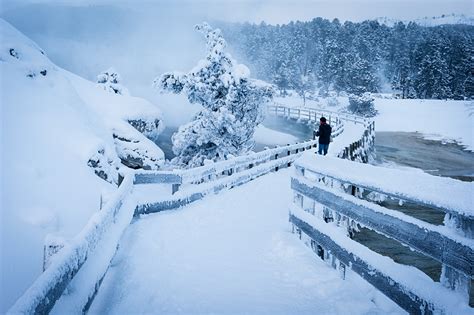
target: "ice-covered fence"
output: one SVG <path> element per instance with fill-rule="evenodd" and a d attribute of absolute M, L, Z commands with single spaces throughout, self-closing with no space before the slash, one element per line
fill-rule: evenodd
<path fill-rule="evenodd" d="M 332 136 L 336 137 L 344 131 L 344 122 L 351 122 L 362 125 L 366 128 L 361 138 L 345 147 L 337 156 L 341 158 L 366 163 L 368 163 L 375 151 L 375 122 L 360 116 L 326 110 L 326 109 L 307 108 L 295 107 L 288 107 L 280 104 L 274 103 L 274 105 L 267 106 L 267 113 L 273 115 L 281 117 L 314 123 L 314 129 L 318 129 L 320 117 L 324 116 L 328 119 L 329 123 L 333 127 Z"/>
<path fill-rule="evenodd" d="M 310 140 L 308 141 L 274 148 L 233 158 L 228 160 L 208 164 L 197 168 L 168 171 L 142 171 L 135 174 L 134 184 L 158 184 L 171 185 L 170 195 L 164 196 L 159 196 L 155 202 L 144 203 L 137 208 L 136 215 L 172 209 L 200 199 L 205 195 L 211 192 L 216 192 L 224 188 L 237 186 L 272 171 L 278 171 L 279 168 L 290 166 L 303 152 L 317 146 L 317 140 Z"/>
<path fill-rule="evenodd" d="M 345 147 L 338 155 L 339 158 L 366 163 L 368 163 L 373 155 L 375 155 L 375 121 L 366 121 L 364 124 L 365 128 L 364 132 L 361 138 Z"/>
<path fill-rule="evenodd" d="M 350 121 L 354 123 L 364 124 L 369 120 L 364 117 L 348 113 L 340 112 L 333 111 L 321 108 L 297 107 L 289 107 L 279 103 L 274 102 L 273 104 L 267 106 L 267 113 L 294 119 L 307 120 L 319 122 L 320 117 L 325 116 L 329 122 L 335 125 L 339 124 L 340 120 Z"/>
<path fill-rule="evenodd" d="M 172 209 L 182 206 L 199 199 L 211 191 L 215 192 L 224 188 L 236 186 L 284 166 L 288 166 L 304 151 L 317 145 L 317 140 L 311 140 L 304 142 L 285 146 L 281 146 L 215 163 L 211 163 L 197 168 L 183 170 L 163 171 L 146 171 L 136 172 L 134 184 L 157 184 L 170 185 L 171 195 L 157 197 L 155 201 L 142 203 L 137 209 L 136 215 Z M 343 121 L 338 117 L 339 113 L 324 110 L 291 108 L 280 106 L 271 105 L 267 107 L 269 113 L 312 123 L 318 124 L 320 116 L 327 116 L 329 121 L 333 123 L 333 136 L 336 137 L 344 131 Z M 349 120 L 355 123 L 364 125 L 366 129 L 359 140 L 349 145 L 339 153 L 339 157 L 367 162 L 370 155 L 374 150 L 374 123 L 361 117 L 346 114 L 344 120 Z"/>
<path fill-rule="evenodd" d="M 136 204 L 127 200 L 133 188 L 133 175 L 127 175 L 114 196 L 99 212 L 95 213 L 81 232 L 52 257 L 49 265 L 45 270 L 11 308 L 7 313 L 12 314 L 48 314 L 53 308 L 62 295 L 66 288 L 87 264 L 93 263 L 92 256 L 99 256 L 103 265 L 95 265 L 91 268 L 96 272 L 89 274 L 93 278 L 88 282 L 83 282 L 88 284 L 86 288 L 81 288 L 85 296 L 79 297 L 78 308 L 73 311 L 77 313 L 85 312 L 95 294 L 115 252 L 120 237 L 132 219 Z M 100 255 L 92 255 L 103 246 L 104 239 L 107 239 L 105 247 L 109 249 L 107 252 L 100 250 Z"/>
<path fill-rule="evenodd" d="M 314 123 L 314 130 L 319 126 L 319 119 L 323 116 L 327 117 L 328 122 L 332 127 L 332 136 L 336 137 L 341 134 L 344 130 L 344 124 L 340 117 L 342 114 L 346 120 L 352 121 L 356 123 L 364 123 L 364 120 L 359 118 L 358 116 L 347 115 L 321 109 L 305 108 L 297 108 L 287 107 L 283 105 L 276 104 L 274 105 L 267 105 L 267 114 L 274 115 L 280 117 L 284 117 L 290 119 L 294 119 L 300 121 L 305 121 L 309 123 Z"/>
<path fill-rule="evenodd" d="M 308 242 L 318 255 L 343 271 L 348 267 L 357 273 L 410 313 L 417 314 L 433 313 L 438 311 L 450 314 L 472 312 L 469 306 L 469 298 L 473 276 L 474 248 L 473 234 L 474 218 L 472 203 L 474 184 L 433 176 L 423 173 L 382 168 L 335 158 L 306 155 L 295 162 L 296 175 L 292 179 L 291 185 L 295 195 L 294 203 L 291 207 L 290 220 L 300 236 L 308 238 Z M 357 225 L 363 226 L 403 244 L 418 252 L 430 257 L 441 263 L 443 267 L 440 282 L 435 282 L 415 268 L 395 263 L 390 259 L 372 251 L 348 237 Z M 437 226 L 414 218 L 403 213 L 385 208 L 370 201 L 375 194 L 401 199 L 446 212 L 445 225 Z"/>

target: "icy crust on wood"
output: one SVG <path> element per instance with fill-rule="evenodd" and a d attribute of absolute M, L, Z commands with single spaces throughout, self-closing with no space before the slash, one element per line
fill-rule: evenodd
<path fill-rule="evenodd" d="M 341 115 L 348 119 L 355 122 L 366 123 L 366 121 L 358 117 L 359 116 L 342 115 L 336 112 L 331 111 L 323 109 L 316 109 L 318 108 L 311 109 L 298 107 L 294 108 L 289 107 L 273 102 L 273 104 L 267 106 L 267 114 L 270 114 L 281 117 L 285 117 L 291 119 L 295 119 L 299 121 L 306 121 L 310 123 L 315 123 L 315 131 L 319 125 L 319 121 L 322 116 L 327 118 L 332 128 L 331 136 L 334 138 L 340 135 L 344 130 L 344 122 L 340 118 Z"/>
<path fill-rule="evenodd" d="M 293 190 L 334 210 L 335 212 L 354 220 L 359 224 L 400 242 L 464 273 L 473 277 L 472 263 L 474 259 L 474 240 L 462 237 L 446 226 L 436 226 L 414 218 L 397 211 L 388 209 L 364 200 L 359 199 L 349 195 L 327 187 L 322 184 L 312 182 L 301 176 L 293 177 L 291 185 Z"/>
<path fill-rule="evenodd" d="M 328 250 L 332 250 L 332 254 L 341 254 L 334 248 L 340 248 L 343 252 L 345 256 L 340 259 L 348 260 L 343 262 L 364 278 L 377 287 L 377 278 L 385 278 L 384 282 L 388 282 L 389 286 L 392 286 L 414 302 L 412 306 L 417 304 L 422 306 L 422 309 L 412 308 L 413 312 L 423 314 L 423 311 L 431 311 L 449 314 L 467 314 L 472 311 L 463 299 L 462 295 L 447 289 L 440 284 L 433 281 L 426 275 L 414 267 L 397 264 L 390 258 L 376 253 L 364 246 L 350 239 L 342 229 L 335 229 L 333 225 L 325 223 L 312 215 L 293 205 L 290 208 L 290 214 L 307 224 L 304 232 L 310 236 L 314 233 L 319 234 L 329 242 L 335 246 Z M 423 299 L 417 301 L 417 297 Z"/>
<path fill-rule="evenodd" d="M 398 197 L 438 208 L 444 211 L 462 215 L 470 218 L 474 218 L 474 210 L 472 206 L 474 203 L 474 183 L 468 182 L 463 182 L 453 179 L 434 176 L 424 173 L 410 171 L 376 167 L 368 164 L 356 163 L 346 160 L 330 157 L 324 157 L 308 154 L 304 154 L 296 163 L 297 166 L 304 168 L 309 172 L 319 173 L 364 188 L 383 193 L 391 194 Z"/>
<path fill-rule="evenodd" d="M 185 185 L 183 189 L 172 195 L 163 196 L 158 194 L 154 195 L 140 196 L 140 203 L 137 208 L 135 215 L 152 213 L 177 208 L 198 200 L 211 193 L 217 193 L 224 189 L 229 189 L 247 182 L 272 171 L 279 167 L 284 167 L 293 162 L 300 154 L 287 156 L 280 159 L 270 161 L 240 172 L 208 182 L 197 185 Z"/>
<path fill-rule="evenodd" d="M 367 124 L 370 120 L 370 119 L 356 115 L 351 114 L 343 112 L 334 111 L 314 105 L 311 107 L 305 107 L 295 106 L 291 104 L 285 104 L 278 102 L 273 102 L 273 106 L 277 108 L 276 109 L 279 115 L 289 116 L 291 118 L 298 119 L 298 117 L 305 119 L 317 120 L 318 121 L 321 116 L 329 117 L 333 117 L 357 123 Z M 317 114 L 315 119 L 314 115 Z M 272 110 L 276 110 L 273 107 Z"/>
<path fill-rule="evenodd" d="M 137 205 L 137 202 L 131 194 L 124 198 L 121 206 L 114 219 L 113 223 L 106 227 L 106 233 L 103 233 L 102 237 L 95 247 L 94 252 L 88 255 L 87 260 L 69 284 L 66 289 L 67 294 L 63 294 L 52 309 L 51 314 L 59 314 L 57 315 L 86 313 L 91 305 L 108 270 L 118 248 L 122 236 L 130 224 Z"/>
<path fill-rule="evenodd" d="M 101 211 L 95 213 L 80 233 L 60 250 L 51 260 L 51 264 L 9 310 L 7 314 L 44 314 L 49 313 L 63 293 L 65 289 L 81 268 L 88 260 L 97 249 L 100 243 L 109 232 L 114 225 L 120 226 L 120 230 L 118 237 L 114 240 L 118 241 L 121 234 L 131 221 L 135 207 L 122 207 L 125 201 L 132 191 L 133 185 L 133 176 L 129 175 L 125 179 L 113 198 L 106 205 Z M 106 247 L 113 248 L 118 244 L 108 243 Z"/>
<path fill-rule="evenodd" d="M 288 107 L 274 102 L 275 105 L 271 105 L 267 106 L 267 112 L 274 115 L 291 119 L 295 119 L 300 122 L 305 121 L 308 123 L 315 123 L 314 129 L 318 128 L 320 117 L 325 116 L 333 128 L 331 136 L 334 139 L 338 138 L 331 145 L 331 155 L 338 151 L 337 157 L 365 163 L 372 161 L 375 157 L 375 127 L 374 122 L 363 117 L 331 111 L 321 108 L 312 108 Z M 360 134 L 360 138 L 353 136 L 360 133 L 353 128 L 356 126 L 365 128 Z M 340 139 L 345 129 L 349 130 Z"/>
<path fill-rule="evenodd" d="M 222 173 L 224 171 L 231 169 L 237 170 L 238 168 L 247 167 L 250 163 L 255 165 L 269 161 L 277 156 L 280 158 L 289 155 L 294 155 L 296 150 L 301 150 L 312 147 L 318 143 L 318 140 L 311 140 L 304 142 L 275 148 L 236 157 L 224 161 L 212 162 L 202 166 L 189 169 L 177 169 L 170 172 L 165 171 L 149 172 L 138 171 L 135 176 L 135 183 L 159 183 L 164 182 L 171 183 L 187 183 L 198 182 L 211 176 Z"/>
<path fill-rule="evenodd" d="M 173 160 L 176 164 L 186 167 L 191 167 L 203 165 L 205 160 L 212 160 L 216 161 L 224 159 L 231 155 L 235 156 L 243 154 L 252 149 L 253 145 L 252 139 L 256 126 L 262 122 L 264 117 L 264 105 L 272 99 L 274 92 L 272 87 L 260 81 L 250 79 L 248 68 L 235 62 L 229 54 L 224 51 L 226 44 L 219 29 L 213 29 L 206 23 L 195 26 L 197 30 L 205 35 L 207 43 L 207 53 L 206 58 L 198 62 L 197 66 L 188 73 L 166 73 L 155 79 L 154 84 L 162 92 L 185 93 L 189 102 L 201 104 L 203 108 L 190 122 L 180 127 L 177 133 L 172 136 L 173 150 L 177 157 Z"/>

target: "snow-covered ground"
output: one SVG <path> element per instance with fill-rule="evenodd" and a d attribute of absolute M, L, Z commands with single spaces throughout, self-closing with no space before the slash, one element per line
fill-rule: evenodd
<path fill-rule="evenodd" d="M 402 313 L 401 309 L 353 273 L 348 273 L 348 280 L 340 280 L 338 272 L 323 262 L 292 233 L 288 221 L 288 206 L 291 202 L 292 194 L 289 185 L 290 168 L 264 176 L 247 184 L 197 202 L 179 210 L 145 216 L 131 225 L 122 240 L 120 248 L 92 306 L 91 313 L 98 314 L 152 313 L 169 314 L 200 314 L 204 313 L 225 314 L 346 314 L 349 310 L 354 314 L 379 314 Z"/>
<path fill-rule="evenodd" d="M 37 45 L 0 18 L 1 122 L 1 210 L 0 214 L 1 228 L 0 290 L 1 294 L 0 313 L 4 313 L 41 273 L 43 264 L 43 244 L 48 234 L 68 239 L 76 235 L 83 227 L 92 215 L 115 189 L 120 161 L 113 135 L 120 128 L 121 133 L 139 140 L 159 160 L 163 153 L 150 140 L 126 123 L 126 120 L 141 118 L 145 121 L 161 118 L 160 110 L 143 99 L 113 95 L 96 87 L 94 83 L 82 79 L 54 65 Z M 91 158 L 97 158 L 98 163 L 109 176 L 110 183 L 98 177 L 88 163 Z"/>

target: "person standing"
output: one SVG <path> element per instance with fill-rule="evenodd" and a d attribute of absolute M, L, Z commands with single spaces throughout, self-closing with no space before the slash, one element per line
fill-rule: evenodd
<path fill-rule="evenodd" d="M 319 143 L 318 153 L 321 155 L 324 153 L 324 155 L 326 155 L 328 151 L 331 135 L 332 130 L 331 125 L 327 124 L 325 116 L 320 118 L 320 123 L 319 128 L 315 135 L 319 137 L 318 143 Z"/>

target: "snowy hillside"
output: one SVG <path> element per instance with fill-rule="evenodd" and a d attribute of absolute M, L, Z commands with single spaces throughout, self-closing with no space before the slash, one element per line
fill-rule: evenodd
<path fill-rule="evenodd" d="M 189 121 L 199 109 L 198 105 L 190 107 L 185 97 L 161 94 L 154 90 L 151 83 L 156 76 L 166 71 L 190 69 L 201 56 L 204 50 L 200 36 L 192 30 L 194 25 L 203 21 L 202 15 L 188 9 L 186 19 L 174 19 L 176 15 L 183 14 L 181 5 L 172 4 L 157 7 L 152 2 L 126 6 L 113 2 L 105 4 L 75 5 L 66 2 L 50 3 L 34 3 L 16 7 L 3 13 L 3 18 L 46 50 L 51 60 L 57 65 L 89 80 L 96 80 L 96 76 L 102 71 L 113 66 L 122 76 L 124 85 L 130 90 L 131 94 L 145 98 L 155 104 L 159 104 L 167 126 L 179 126 Z M 206 10 L 198 5 L 194 5 L 202 12 Z"/>
<path fill-rule="evenodd" d="M 458 14 L 444 14 L 440 16 L 426 17 L 419 18 L 412 21 L 413 22 L 422 26 L 428 26 L 426 27 L 435 26 L 449 24 L 459 24 L 474 25 L 474 16 L 470 15 Z M 392 26 L 399 22 L 409 23 L 410 21 L 406 20 L 399 20 L 387 17 L 381 17 L 376 19 L 379 23 L 384 24 L 388 26 Z"/>
<path fill-rule="evenodd" d="M 94 212 L 99 210 L 100 205 L 116 187 L 119 169 L 124 167 L 120 162 L 139 160 L 150 168 L 158 168 L 163 160 L 163 153 L 155 144 L 130 125 L 129 121 L 151 138 L 157 136 L 163 127 L 160 110 L 143 99 L 114 95 L 100 89 L 93 83 L 76 76 L 54 65 L 46 56 L 44 51 L 6 22 L 0 19 L 1 46 L 0 51 L 2 134 L 1 249 L 2 298 L 0 314 L 6 310 L 42 271 L 43 255 L 43 242 L 48 234 L 66 238 L 76 235 Z"/>

